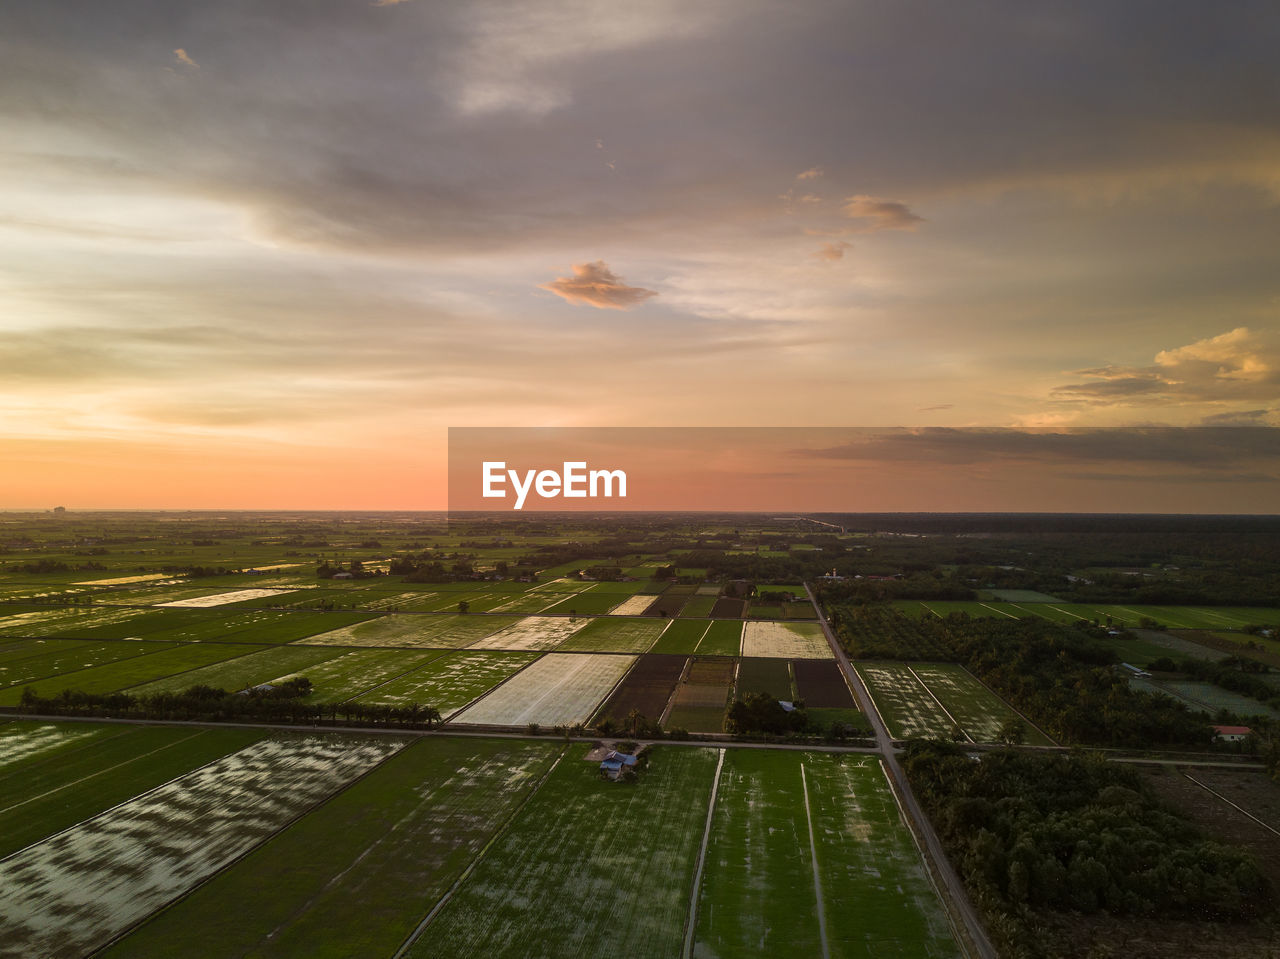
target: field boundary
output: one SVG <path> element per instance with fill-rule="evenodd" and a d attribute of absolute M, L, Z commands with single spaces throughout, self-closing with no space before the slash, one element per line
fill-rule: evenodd
<path fill-rule="evenodd" d="M 708 809 L 691 889 L 689 909 L 687 913 L 685 934 L 682 952 L 682 959 L 691 959 L 696 932 L 697 906 L 705 861 L 706 852 L 710 837 L 725 751 L 723 747 L 718 750 L 718 759 L 708 803 Z"/>
<path fill-rule="evenodd" d="M 1060 748 L 1061 744 L 1053 737 L 1049 736 L 1043 729 L 1033 722 L 1019 709 L 1005 698 L 999 694 L 962 664 L 955 664 L 967 674 L 1016 713 L 1021 719 L 1047 739 L 1054 748 Z"/>
<path fill-rule="evenodd" d="M 827 935 L 824 899 L 817 854 L 804 761 L 799 762 L 807 825 L 816 900 L 819 932 L 823 959 L 830 959 L 830 949 Z"/>
<path fill-rule="evenodd" d="M 1230 806 L 1254 822 L 1276 835 L 1280 837 L 1280 831 L 1247 811 L 1212 788 L 1196 779 L 1188 773 L 1180 770 L 1181 774 L 1191 782 L 1208 792 L 1216 798 Z"/>

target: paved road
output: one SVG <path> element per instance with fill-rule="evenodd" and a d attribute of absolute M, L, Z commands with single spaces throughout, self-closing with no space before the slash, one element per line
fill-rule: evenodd
<path fill-rule="evenodd" d="M 956 924 L 963 927 L 962 947 L 970 946 L 980 959 L 998 959 L 998 955 L 962 884 L 947 858 L 932 824 L 922 810 L 898 761 L 892 739 L 865 686 L 835 637 L 807 582 L 806 592 L 817 613 L 818 618 L 838 663 L 853 691 L 858 705 L 871 723 L 877 743 L 882 747 L 885 766 L 901 807 L 925 847 L 932 864 L 934 876 L 946 887 Z"/>

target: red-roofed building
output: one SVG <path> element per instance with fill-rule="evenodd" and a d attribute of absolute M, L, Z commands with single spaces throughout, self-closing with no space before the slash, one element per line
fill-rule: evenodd
<path fill-rule="evenodd" d="M 1220 741 L 1231 742 L 1241 741 L 1253 732 L 1250 727 L 1242 726 L 1214 725 L 1215 739 Z"/>

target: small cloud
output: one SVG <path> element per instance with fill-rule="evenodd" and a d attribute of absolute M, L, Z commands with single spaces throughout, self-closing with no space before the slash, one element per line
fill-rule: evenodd
<path fill-rule="evenodd" d="M 379 7 L 384 7 L 396 5 L 409 1 L 407 0 L 373 0 L 372 6 Z"/>
<path fill-rule="evenodd" d="M 573 277 L 559 277 L 554 281 L 538 286 L 559 296 L 576 305 L 580 304 L 605 309 L 627 310 L 650 298 L 658 295 L 656 291 L 626 285 L 620 278 L 612 272 L 602 259 L 590 263 L 573 264 Z"/>
<path fill-rule="evenodd" d="M 199 69 L 199 64 L 192 58 L 188 54 L 183 48 L 177 48 L 173 51 L 176 61 L 181 65 L 193 69 Z"/>
<path fill-rule="evenodd" d="M 836 241 L 838 242 L 824 244 L 820 249 L 811 254 L 812 257 L 828 262 L 835 262 L 843 259 L 845 250 L 853 245 L 845 241 Z"/>
<path fill-rule="evenodd" d="M 611 170 L 616 170 L 616 164 L 612 161 L 606 161 L 606 166 Z"/>
<path fill-rule="evenodd" d="M 819 178 L 824 175 L 824 170 L 820 167 L 813 167 L 796 175 L 796 180 L 806 180 Z"/>
<path fill-rule="evenodd" d="M 604 145 L 603 140 L 598 138 L 596 141 L 596 149 L 604 149 Z"/>
<path fill-rule="evenodd" d="M 927 412 L 948 410 L 954 408 L 954 404 L 941 404 L 917 409 L 920 412 Z"/>
<path fill-rule="evenodd" d="M 885 230 L 914 230 L 918 223 L 924 222 L 923 218 L 913 213 L 904 203 L 865 195 L 855 195 L 847 199 L 841 211 L 847 217 L 868 221 L 860 232 L 875 232 Z"/>

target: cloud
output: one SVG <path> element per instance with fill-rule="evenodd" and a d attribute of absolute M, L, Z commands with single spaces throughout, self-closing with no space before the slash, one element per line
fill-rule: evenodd
<path fill-rule="evenodd" d="M 383 7 L 392 6 L 407 2 L 409 0 L 373 0 L 375 1 L 371 4 L 376 7 Z"/>
<path fill-rule="evenodd" d="M 923 427 L 925 428 L 853 431 L 848 442 L 825 448 L 794 450 L 794 455 L 813 459 L 914 462 L 954 465 L 971 464 L 993 465 L 1004 460 L 1050 464 L 1091 462 L 1095 463 L 1176 465 L 1212 471 L 1226 470 L 1261 461 L 1271 464 L 1280 463 L 1280 428 L 1217 427 L 1069 428 L 1045 429 Z"/>
<path fill-rule="evenodd" d="M 954 408 L 954 404 L 940 404 L 917 409 L 920 412 L 927 412 L 948 410 Z"/>
<path fill-rule="evenodd" d="M 1210 415 L 1203 418 L 1200 424 L 1206 426 L 1280 426 L 1280 410 L 1256 409 L 1241 411 L 1232 411 Z"/>
<path fill-rule="evenodd" d="M 626 285 L 620 278 L 612 272 L 602 259 L 590 263 L 573 264 L 573 277 L 560 277 L 539 287 L 555 294 L 576 305 L 581 304 L 600 308 L 626 310 L 641 303 L 645 300 L 658 295 L 656 291 Z"/>
<path fill-rule="evenodd" d="M 188 54 L 184 48 L 176 48 L 173 52 L 176 60 L 180 65 L 194 69 L 199 69 L 199 64 L 192 58 Z"/>
<path fill-rule="evenodd" d="M 1142 367 L 1112 365 L 1075 371 L 1076 375 L 1087 377 L 1085 381 L 1060 385 L 1050 390 L 1050 397 L 1055 400 L 1092 406 L 1118 406 L 1149 402 L 1214 402 L 1257 401 L 1280 402 L 1280 346 L 1274 335 L 1257 334 L 1244 326 L 1173 349 L 1157 352 L 1152 366 Z M 1229 411 L 1218 415 L 1232 417 L 1242 415 Z"/>
<path fill-rule="evenodd" d="M 867 221 L 861 232 L 875 232 L 885 230 L 914 230 L 918 223 L 925 222 L 923 218 L 913 213 L 905 203 L 860 194 L 847 198 L 841 212 L 849 218 Z"/>
<path fill-rule="evenodd" d="M 845 241 L 836 241 L 838 242 L 824 244 L 820 249 L 811 254 L 812 257 L 819 259 L 825 262 L 835 262 L 843 259 L 845 250 L 851 248 L 853 245 Z"/>
<path fill-rule="evenodd" d="M 813 167 L 802 172 L 796 175 L 796 180 L 804 180 L 820 178 L 824 175 L 824 170 L 820 167 Z"/>

